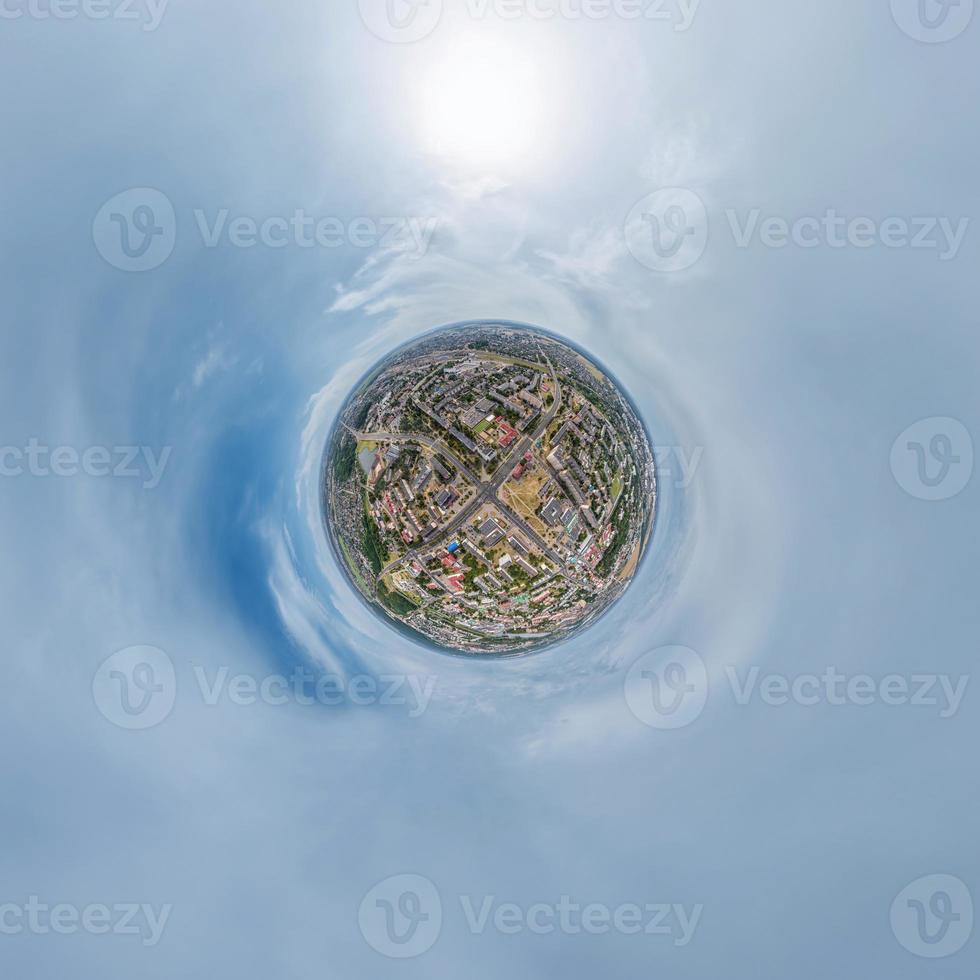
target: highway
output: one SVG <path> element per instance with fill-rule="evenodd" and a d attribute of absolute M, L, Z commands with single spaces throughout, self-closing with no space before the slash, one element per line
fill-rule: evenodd
<path fill-rule="evenodd" d="M 351 432 L 359 441 L 382 442 L 409 442 L 424 445 L 443 456 L 462 474 L 477 491 L 475 498 L 447 523 L 440 528 L 440 537 L 446 538 L 462 526 L 488 502 L 492 503 L 554 564 L 571 578 L 577 578 L 576 572 L 569 568 L 555 551 L 518 515 L 498 498 L 499 490 L 510 476 L 516 464 L 545 432 L 561 408 L 562 394 L 558 378 L 550 359 L 541 351 L 550 371 L 554 388 L 554 402 L 532 435 L 524 437 L 502 462 L 488 481 L 482 481 L 442 442 L 420 433 L 368 432 Z M 386 565 L 379 574 L 379 579 L 399 565 L 423 555 L 425 549 L 413 549 Z"/>

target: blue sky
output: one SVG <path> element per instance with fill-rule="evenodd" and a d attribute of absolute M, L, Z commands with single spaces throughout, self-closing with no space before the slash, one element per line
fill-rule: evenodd
<path fill-rule="evenodd" d="M 978 430 L 977 27 L 969 12 L 893 1 L 663 4 L 664 18 L 623 16 L 623 4 L 560 7 L 438 3 L 405 22 L 426 36 L 378 38 L 384 3 L 171 3 L 58 20 L 13 0 L 0 24 L 0 202 L 2 527 L 0 584 L 7 638 L 0 676 L 0 734 L 7 748 L 0 808 L 0 963 L 9 977 L 410 977 L 570 975 L 975 977 L 980 956 L 963 892 L 980 901 L 975 764 L 978 513 L 971 444 Z M 520 660 L 476 664 L 415 647 L 368 613 L 336 566 L 322 533 L 317 484 L 323 441 L 350 386 L 389 349 L 439 324 L 484 317 L 533 322 L 575 340 L 609 366 L 641 408 L 662 462 L 660 520 L 648 559 L 627 595 L 599 625 L 565 646 Z M 664 647 L 688 647 L 705 667 L 704 705 L 673 728 L 632 707 L 637 663 Z M 607 910 L 664 905 L 667 933 L 534 931 L 525 918 L 534 905 L 555 909 L 563 898 Z M 121 673 L 138 695 L 143 662 L 174 670 L 166 716 L 141 729 L 108 698 Z M 664 272 L 644 235 L 651 213 L 669 232 L 677 201 L 688 201 L 687 267 Z M 429 947 L 410 939 L 394 959 L 378 927 L 385 900 L 425 937 L 437 911 L 420 878 L 437 890 L 442 924 Z M 249 685 L 300 671 L 331 678 L 343 695 L 308 704 L 291 689 L 250 699 Z M 152 200 L 151 268 L 129 272 L 118 223 Z M 875 682 L 872 694 L 762 696 L 829 670 Z M 98 466 L 29 462 L 31 440 L 50 449 L 106 450 L 113 477 Z M 30 923 L 30 898 L 65 907 L 62 935 Z M 399 904 L 398 875 L 411 875 L 419 905 Z M 139 936 L 123 929 L 116 906 L 135 905 Z M 106 905 L 108 930 L 71 923 Z M 524 924 L 511 931 L 493 917 L 508 903 Z M 885 677 L 906 683 L 908 699 L 890 704 Z M 493 896 L 482 931 L 466 917 Z M 828 231 L 835 215 L 862 225 Z"/>

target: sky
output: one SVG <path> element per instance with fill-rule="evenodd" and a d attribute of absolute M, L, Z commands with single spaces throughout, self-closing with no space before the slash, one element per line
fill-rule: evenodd
<path fill-rule="evenodd" d="M 0 591 L 6 638 L 0 669 L 0 968 L 12 978 L 310 978 L 572 976 L 968 978 L 980 963 L 972 906 L 980 897 L 977 831 L 976 558 L 980 537 L 972 443 L 978 430 L 978 30 L 971 0 L 764 3 L 463 0 L 305 3 L 4 0 L 0 22 L 0 281 L 4 324 L 0 336 Z M 323 531 L 318 481 L 324 445 L 336 412 L 358 378 L 394 347 L 439 325 L 480 317 L 537 324 L 589 349 L 631 393 L 658 449 L 659 518 L 646 559 L 625 597 L 595 626 L 566 644 L 519 660 L 473 661 L 420 648 L 370 614 L 335 563 Z"/>

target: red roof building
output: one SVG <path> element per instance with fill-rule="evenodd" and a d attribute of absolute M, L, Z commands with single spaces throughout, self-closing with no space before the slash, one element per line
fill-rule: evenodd
<path fill-rule="evenodd" d="M 502 434 L 499 440 L 499 445 L 503 447 L 509 446 L 518 436 L 518 432 L 505 421 L 502 421 L 498 424 Z"/>

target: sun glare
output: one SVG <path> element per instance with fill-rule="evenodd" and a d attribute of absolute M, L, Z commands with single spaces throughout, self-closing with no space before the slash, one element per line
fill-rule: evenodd
<path fill-rule="evenodd" d="M 425 69 L 419 89 L 419 127 L 424 150 L 458 167 L 479 172 L 507 172 L 526 168 L 540 152 L 553 122 L 547 113 L 545 82 L 539 62 L 515 46 L 485 40 L 460 38 L 444 58 Z"/>

